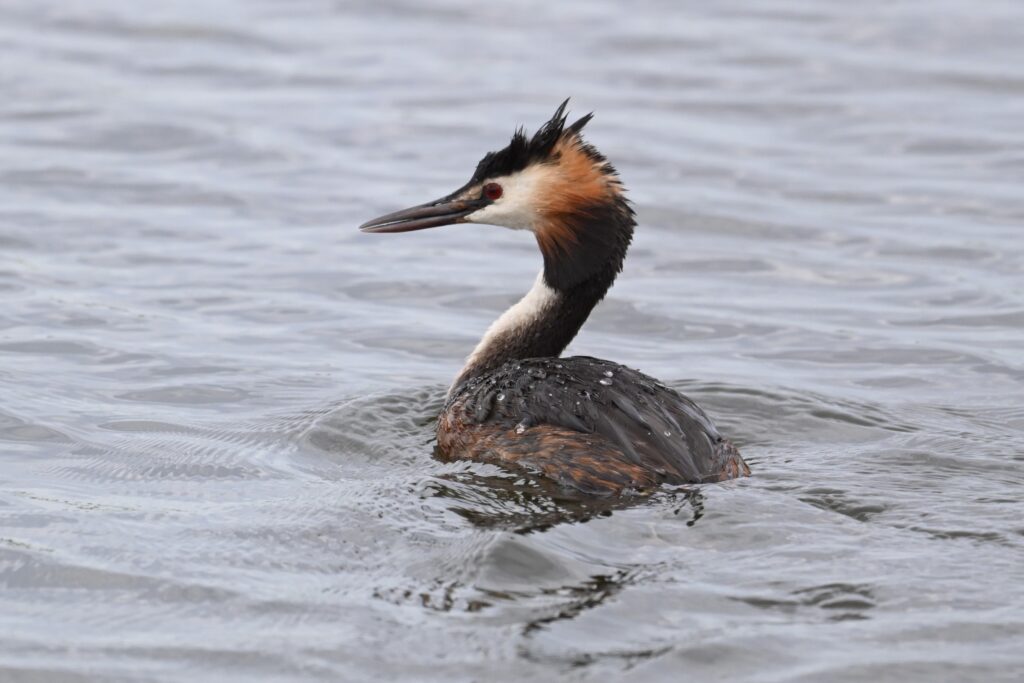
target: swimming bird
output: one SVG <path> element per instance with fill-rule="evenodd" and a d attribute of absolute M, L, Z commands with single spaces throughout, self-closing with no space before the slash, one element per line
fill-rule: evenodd
<path fill-rule="evenodd" d="M 567 125 L 566 102 L 530 137 L 520 127 L 505 148 L 485 155 L 466 184 L 440 199 L 372 219 L 360 227 L 368 233 L 396 233 L 463 223 L 488 224 L 534 233 L 544 264 L 531 289 L 489 327 L 451 386 L 437 425 L 438 452 L 443 458 L 482 461 L 547 477 L 558 485 L 586 495 L 617 496 L 648 492 L 661 485 L 710 482 L 749 475 L 750 471 L 736 447 L 721 435 L 703 410 L 686 397 L 645 374 L 614 362 L 588 357 L 559 357 L 619 275 L 637 222 L 616 169 L 581 133 L 592 113 Z"/>

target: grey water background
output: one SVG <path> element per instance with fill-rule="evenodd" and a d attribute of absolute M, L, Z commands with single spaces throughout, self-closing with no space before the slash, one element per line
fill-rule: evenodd
<path fill-rule="evenodd" d="M 4 1 L 0 15 L 0 680 L 821 681 L 1012 681 L 1024 676 L 1024 476 L 1024 5 L 1018 2 L 505 2 Z M 431 427 L 448 382 L 489 321 L 527 289 L 540 263 L 530 236 L 477 225 L 392 236 L 362 236 L 355 227 L 369 217 L 441 195 L 464 182 L 482 153 L 503 146 L 516 125 L 535 128 L 570 94 L 575 113 L 597 112 L 587 135 L 621 169 L 641 222 L 623 277 L 569 350 L 633 365 L 692 395 L 742 448 L 755 474 L 748 480 L 668 492 L 612 513 L 554 502 L 492 468 L 433 460 Z"/>

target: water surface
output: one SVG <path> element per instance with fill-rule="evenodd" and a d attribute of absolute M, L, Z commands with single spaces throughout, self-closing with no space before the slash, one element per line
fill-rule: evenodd
<path fill-rule="evenodd" d="M 1024 85 L 1019 2 L 715 3 L 468 3 L 207 1 L 164 3 L 9 0 L 0 7 L 0 500 L 0 679 L 14 681 L 142 680 L 517 681 L 521 680 L 1008 681 L 1024 676 L 1023 510 L 1024 408 Z M 515 126 L 537 127 L 568 94 L 576 112 L 596 111 L 588 136 L 622 170 L 641 222 L 623 277 L 569 350 L 633 365 L 692 395 L 741 447 L 756 476 L 743 481 L 670 492 L 624 510 L 556 502 L 497 469 L 432 459 L 432 424 L 448 382 L 489 321 L 527 289 L 540 262 L 529 236 L 473 225 L 399 236 L 363 236 L 354 227 L 371 216 L 439 196 L 462 184 L 484 152 L 504 145 Z"/>

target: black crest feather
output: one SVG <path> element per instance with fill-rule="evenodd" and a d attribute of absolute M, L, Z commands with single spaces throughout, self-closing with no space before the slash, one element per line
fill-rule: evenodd
<path fill-rule="evenodd" d="M 565 111 L 569 100 L 568 98 L 559 105 L 552 117 L 536 131 L 532 137 L 528 138 L 522 127 L 516 130 L 509 145 L 498 151 L 488 153 L 479 163 L 470 183 L 479 182 L 486 178 L 507 175 L 524 169 L 532 163 L 543 162 L 550 159 L 554 148 L 560 139 L 567 134 L 578 135 L 583 128 L 591 119 L 593 114 L 588 114 L 566 127 L 567 116 Z"/>

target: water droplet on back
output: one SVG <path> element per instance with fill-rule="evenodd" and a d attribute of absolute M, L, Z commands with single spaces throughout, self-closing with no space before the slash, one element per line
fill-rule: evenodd
<path fill-rule="evenodd" d="M 603 378 L 599 380 L 599 384 L 606 386 L 609 386 L 613 384 L 612 380 L 607 378 Z"/>

